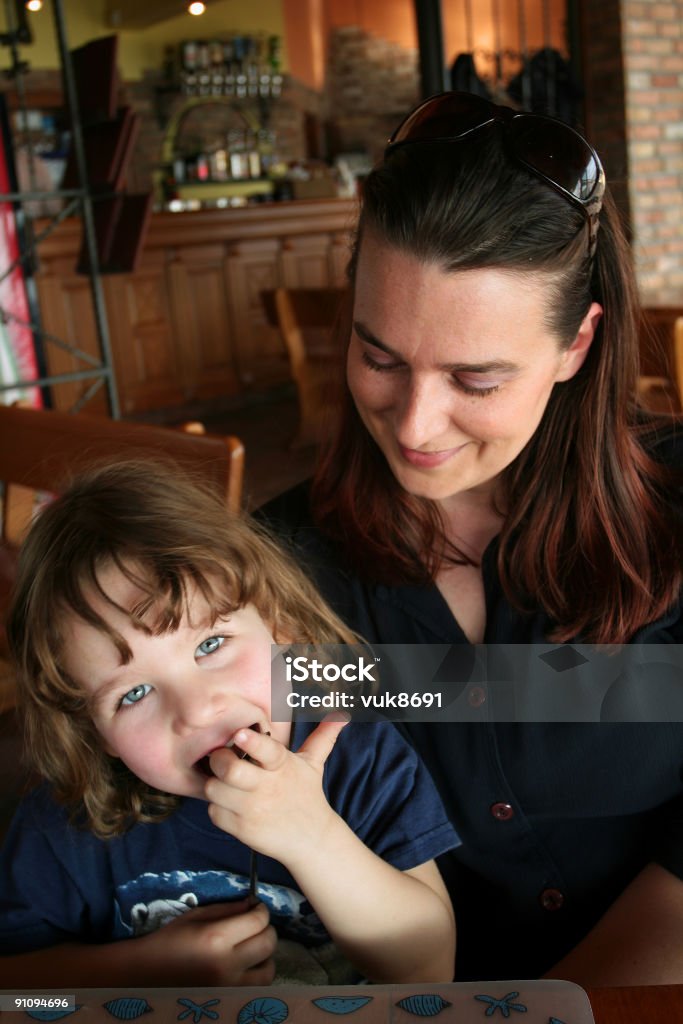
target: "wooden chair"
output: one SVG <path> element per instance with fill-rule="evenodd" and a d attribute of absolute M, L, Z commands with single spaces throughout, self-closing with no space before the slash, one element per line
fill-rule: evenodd
<path fill-rule="evenodd" d="M 645 309 L 641 331 L 641 374 L 638 384 L 639 397 L 645 406 L 656 411 L 679 412 L 683 410 L 683 310 L 674 308 Z"/>
<path fill-rule="evenodd" d="M 17 406 L 0 406 L 0 480 L 3 486 L 0 539 L 0 658 L 6 655 L 4 620 L 16 566 L 18 546 L 34 512 L 37 493 L 57 493 L 70 476 L 94 464 L 132 456 L 161 458 L 173 461 L 205 480 L 221 494 L 228 509 L 238 510 L 241 502 L 244 456 L 243 444 L 235 437 L 207 435 L 200 424 L 192 423 L 180 429 L 148 426 L 104 418 Z M 0 711 L 9 705 L 7 675 L 0 660 Z"/>
<path fill-rule="evenodd" d="M 288 356 L 291 374 L 296 387 L 299 407 L 299 426 L 290 447 L 298 448 L 317 444 L 323 436 L 332 396 L 335 392 L 332 383 L 335 376 L 342 372 L 332 338 L 332 330 L 342 310 L 342 301 L 348 290 L 338 287 L 319 288 L 280 288 L 262 294 L 267 316 L 270 323 L 279 328 Z"/>

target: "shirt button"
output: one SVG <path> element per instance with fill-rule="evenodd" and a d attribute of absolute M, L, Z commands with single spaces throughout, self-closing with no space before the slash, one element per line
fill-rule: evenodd
<path fill-rule="evenodd" d="M 555 911 L 560 909 L 563 905 L 565 900 L 565 896 L 560 890 L 553 888 L 547 888 L 541 892 L 539 899 L 542 908 L 547 911 Z"/>
<path fill-rule="evenodd" d="M 513 818 L 515 813 L 514 808 L 509 803 L 501 802 L 497 802 L 490 806 L 490 812 L 494 818 L 500 821 L 507 821 Z"/>
<path fill-rule="evenodd" d="M 474 686 L 469 690 L 468 697 L 468 701 L 471 707 L 478 708 L 486 702 L 487 697 L 484 688 L 480 686 Z"/>

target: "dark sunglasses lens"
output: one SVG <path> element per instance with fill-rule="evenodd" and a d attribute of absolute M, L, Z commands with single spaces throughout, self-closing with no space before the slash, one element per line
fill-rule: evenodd
<path fill-rule="evenodd" d="M 405 118 L 388 141 L 390 145 L 402 142 L 414 142 L 456 138 L 493 118 L 493 107 L 485 99 L 465 93 L 449 93 L 428 99 Z"/>
<path fill-rule="evenodd" d="M 510 123 L 510 140 L 517 157 L 581 201 L 586 202 L 592 197 L 600 178 L 600 166 L 594 153 L 582 137 L 566 124 L 540 118 L 519 116 Z"/>

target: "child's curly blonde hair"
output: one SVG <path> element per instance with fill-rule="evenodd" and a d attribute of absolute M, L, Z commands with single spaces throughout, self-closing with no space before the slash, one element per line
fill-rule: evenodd
<path fill-rule="evenodd" d="M 359 639 L 331 612 L 306 576 L 262 528 L 228 511 L 218 496 L 171 465 L 149 460 L 128 461 L 96 468 L 78 478 L 37 516 L 22 546 L 17 579 L 7 625 L 8 641 L 18 669 L 19 702 L 24 716 L 28 753 L 38 772 L 52 784 L 56 796 L 102 838 L 121 833 L 134 822 L 160 820 L 177 806 L 178 798 L 151 788 L 105 751 L 91 718 L 88 698 L 63 669 L 64 623 L 73 614 L 100 630 L 114 643 L 124 664 L 132 655 L 126 642 L 94 609 L 87 596 L 95 592 L 112 603 L 97 580 L 104 566 L 115 565 L 144 592 L 144 600 L 133 609 L 122 609 L 136 628 L 156 634 L 178 629 L 192 589 L 198 589 L 215 619 L 251 603 L 279 641 L 307 643 L 354 643 Z"/>

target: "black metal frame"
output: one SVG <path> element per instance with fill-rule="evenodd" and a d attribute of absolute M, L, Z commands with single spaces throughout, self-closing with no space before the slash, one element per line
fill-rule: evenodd
<path fill-rule="evenodd" d="M 84 241 L 88 259 L 90 285 L 94 316 L 100 351 L 100 360 L 44 330 L 39 322 L 23 324 L 31 329 L 38 339 L 64 349 L 80 361 L 89 365 L 88 369 L 62 374 L 42 376 L 39 380 L 26 380 L 0 385 L 0 392 L 25 388 L 48 388 L 53 385 L 83 380 L 92 380 L 92 384 L 70 410 L 79 411 L 104 384 L 112 418 L 120 418 L 120 409 L 114 371 L 108 324 L 100 274 L 93 211 L 93 198 L 89 184 L 77 91 L 70 50 L 68 45 L 62 0 L 52 0 L 56 34 L 58 42 L 65 96 L 70 114 L 72 139 L 80 183 L 79 189 L 43 191 L 20 191 L 0 194 L 0 200 L 21 204 L 31 201 L 58 198 L 67 200 L 66 205 L 40 234 L 27 238 L 26 248 L 10 266 L 0 271 L 0 282 L 19 264 L 32 261 L 40 242 L 50 235 L 67 216 L 80 213 L 83 221 Z M 27 106 L 23 77 L 29 66 L 19 58 L 18 44 L 27 40 L 21 24 L 0 37 L 0 44 L 9 46 L 12 57 L 11 75 L 16 79 L 19 108 L 25 119 Z M 11 0 L 6 0 L 8 26 L 12 23 Z M 0 319 L 17 319 L 0 307 Z"/>

